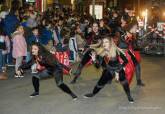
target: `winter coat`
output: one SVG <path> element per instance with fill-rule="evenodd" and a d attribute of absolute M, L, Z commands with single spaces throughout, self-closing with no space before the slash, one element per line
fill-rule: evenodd
<path fill-rule="evenodd" d="M 17 58 L 20 57 L 28 55 L 27 54 L 27 46 L 26 41 L 23 35 L 24 34 L 22 34 L 17 31 L 15 32 L 14 32 L 12 36 L 13 48 L 12 52 L 13 58 Z"/>

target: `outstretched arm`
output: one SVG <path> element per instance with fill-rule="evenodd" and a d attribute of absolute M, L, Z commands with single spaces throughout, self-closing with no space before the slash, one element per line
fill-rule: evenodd
<path fill-rule="evenodd" d="M 21 65 L 19 68 L 19 70 L 22 69 L 23 70 L 31 68 L 31 67 L 33 63 L 32 58 L 30 61 L 26 63 Z"/>

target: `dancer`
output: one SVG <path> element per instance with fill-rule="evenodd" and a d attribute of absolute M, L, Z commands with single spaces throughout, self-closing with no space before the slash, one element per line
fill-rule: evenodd
<path fill-rule="evenodd" d="M 130 55 L 135 67 L 135 71 L 137 83 L 138 86 L 145 86 L 145 85 L 142 80 L 141 77 L 141 70 L 140 61 L 137 60 L 134 53 L 136 53 L 134 52 L 138 50 L 135 50 L 134 44 L 135 42 L 136 37 L 135 33 L 136 35 L 137 26 L 136 22 L 129 23 L 129 19 L 127 19 L 127 18 L 123 16 L 121 19 L 121 30 L 120 30 L 122 35 L 121 36 L 119 43 L 118 47 L 119 45 L 119 48 L 126 50 L 125 49 L 127 50 L 129 55 Z"/>
<path fill-rule="evenodd" d="M 128 62 L 128 61 L 122 51 L 117 47 L 113 41 L 113 40 L 108 37 L 107 37 L 103 39 L 103 51 L 101 52 L 93 52 L 91 56 L 92 59 L 97 66 L 103 66 L 104 68 L 101 76 L 99 80 L 94 88 L 93 92 L 85 95 L 84 97 L 86 98 L 95 96 L 105 85 L 115 77 L 117 81 L 119 81 L 121 83 L 126 94 L 130 103 L 133 103 L 134 101 L 130 93 L 130 90 L 128 82 L 125 76 L 125 73 L 123 69 Z M 121 65 L 118 58 L 121 57 L 124 62 Z M 103 59 L 101 60 L 97 60 L 97 58 L 101 58 Z M 97 53 L 97 57 L 96 56 Z"/>
<path fill-rule="evenodd" d="M 89 48 L 85 50 L 87 51 L 84 52 L 84 55 L 81 60 L 78 66 L 78 69 L 77 67 L 75 74 L 74 72 L 74 77 L 72 81 L 71 82 L 72 84 L 76 83 L 77 79 L 80 77 L 82 69 L 83 69 L 85 65 L 89 62 L 91 58 L 90 54 L 94 51 L 92 48 L 96 48 L 100 46 L 102 41 L 101 38 L 102 38 L 99 32 L 99 27 L 98 23 L 94 22 L 92 28 L 92 34 L 85 40 L 87 40 L 87 44 Z"/>
<path fill-rule="evenodd" d="M 69 88 L 65 83 L 64 85 L 63 78 L 63 66 L 58 60 L 54 58 L 52 54 L 48 51 L 41 45 L 38 43 L 36 43 L 32 45 L 32 60 L 27 63 L 20 66 L 19 69 L 18 74 L 21 73 L 21 70 L 26 69 L 31 67 L 32 69 L 33 76 L 32 77 L 32 81 L 35 92 L 30 95 L 31 98 L 39 95 L 39 85 L 40 87 L 39 81 L 40 79 L 49 77 L 50 76 L 54 76 L 57 86 L 63 91 L 68 94 L 75 100 L 77 99 L 77 97 Z"/>

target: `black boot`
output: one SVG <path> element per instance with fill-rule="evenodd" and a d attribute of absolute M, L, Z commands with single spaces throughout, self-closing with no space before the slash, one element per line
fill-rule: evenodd
<path fill-rule="evenodd" d="M 127 96 L 128 100 L 130 103 L 134 103 L 134 101 L 130 93 L 130 90 L 128 82 L 125 81 L 122 85 L 123 85 L 123 88 Z"/>
<path fill-rule="evenodd" d="M 92 93 L 85 94 L 84 97 L 85 98 L 87 98 L 95 96 L 95 95 L 103 88 L 96 85 Z"/>
<path fill-rule="evenodd" d="M 94 96 L 96 94 L 90 93 L 86 94 L 85 93 L 84 98 L 89 98 Z"/>
<path fill-rule="evenodd" d="M 33 92 L 30 96 L 30 98 L 37 97 L 35 96 L 39 96 L 39 79 L 33 76 L 32 79 L 32 81 L 35 92 Z"/>
<path fill-rule="evenodd" d="M 77 100 L 78 97 L 73 93 L 71 93 L 71 95 L 74 101 Z"/>
<path fill-rule="evenodd" d="M 130 96 L 128 96 L 129 103 L 134 103 L 134 101 L 132 97 Z"/>
<path fill-rule="evenodd" d="M 59 85 L 58 87 L 66 93 L 70 95 L 73 99 L 74 100 L 78 99 L 77 98 L 77 96 L 72 92 L 68 86 L 63 83 L 64 84 Z"/>
<path fill-rule="evenodd" d="M 35 92 L 31 94 L 30 97 L 31 98 L 35 98 L 33 97 L 39 96 L 39 92 Z"/>
<path fill-rule="evenodd" d="M 137 85 L 140 86 L 145 86 L 145 85 L 141 80 L 137 80 Z"/>

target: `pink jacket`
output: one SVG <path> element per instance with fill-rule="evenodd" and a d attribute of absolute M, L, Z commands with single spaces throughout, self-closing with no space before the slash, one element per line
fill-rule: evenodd
<path fill-rule="evenodd" d="M 17 31 L 13 33 L 12 38 L 13 44 L 13 48 L 12 52 L 13 58 L 17 58 L 20 57 L 28 55 L 27 54 L 27 45 L 24 37 L 23 34 L 22 34 Z"/>

